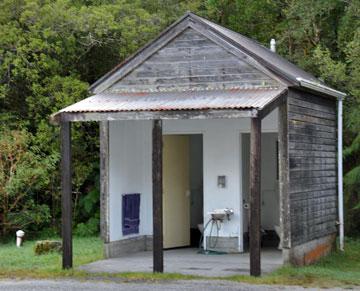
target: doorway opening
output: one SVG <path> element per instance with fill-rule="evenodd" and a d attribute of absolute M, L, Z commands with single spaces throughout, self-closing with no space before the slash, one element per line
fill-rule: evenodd
<path fill-rule="evenodd" d="M 200 229 L 203 224 L 203 138 L 201 134 L 190 134 L 184 135 L 177 134 L 173 135 L 163 135 L 163 214 L 164 248 L 166 249 L 192 246 L 197 248 L 201 235 Z"/>
<path fill-rule="evenodd" d="M 278 133 L 262 133 L 261 140 L 262 145 L 261 154 L 261 247 L 278 247 L 280 240 L 280 210 L 279 187 L 278 146 Z M 249 213 L 250 215 L 249 196 L 250 160 L 250 133 L 245 133 L 241 135 L 242 145 L 242 171 L 243 213 L 244 245 L 244 249 L 247 250 L 249 246 Z"/>

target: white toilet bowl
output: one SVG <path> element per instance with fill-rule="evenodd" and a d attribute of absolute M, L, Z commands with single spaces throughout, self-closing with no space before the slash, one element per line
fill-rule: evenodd
<path fill-rule="evenodd" d="M 279 225 L 274 225 L 274 227 L 275 231 L 278 236 L 280 240 L 278 247 L 279 250 L 282 250 L 282 240 L 281 233 L 281 229 Z"/>

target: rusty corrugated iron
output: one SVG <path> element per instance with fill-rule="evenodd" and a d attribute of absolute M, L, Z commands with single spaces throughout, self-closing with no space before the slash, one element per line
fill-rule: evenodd
<path fill-rule="evenodd" d="M 104 93 L 92 96 L 67 107 L 58 112 L 66 112 L 70 113 L 81 112 L 119 112 L 134 111 L 191 110 L 224 109 L 261 109 L 285 91 L 286 89 L 282 88 L 264 89 L 254 89 L 207 90 L 199 91 L 163 92 L 118 93 Z"/>

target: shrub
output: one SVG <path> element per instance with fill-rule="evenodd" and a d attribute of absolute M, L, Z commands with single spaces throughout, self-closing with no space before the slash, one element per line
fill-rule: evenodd
<path fill-rule="evenodd" d="M 99 232 L 99 226 L 100 222 L 99 218 L 95 217 L 91 217 L 86 223 L 79 223 L 76 227 L 74 233 L 75 235 L 83 237 L 92 236 L 97 235 Z"/>

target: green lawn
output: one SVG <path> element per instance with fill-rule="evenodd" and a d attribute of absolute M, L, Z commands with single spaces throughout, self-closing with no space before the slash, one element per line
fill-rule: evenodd
<path fill-rule="evenodd" d="M 183 279 L 200 278 L 200 277 L 171 274 L 135 273 L 107 274 L 88 274 L 84 272 L 76 270 L 77 266 L 91 262 L 102 258 L 102 241 L 98 238 L 93 237 L 89 238 L 74 238 L 74 258 L 75 270 L 62 271 L 61 268 L 61 257 L 59 253 L 54 253 L 38 256 L 34 255 L 33 247 L 36 241 L 26 241 L 22 248 L 16 248 L 14 243 L 8 244 L 0 244 L 0 278 L 50 278 L 63 277 L 86 278 L 94 276 L 101 279 L 122 278 L 126 280 L 146 280 Z M 347 240 L 345 253 L 335 252 L 315 265 L 304 267 L 294 267 L 286 266 L 271 274 L 258 278 L 253 278 L 249 276 L 235 276 L 224 278 L 228 280 L 262 284 L 280 284 L 324 287 L 360 285 L 360 240 Z"/>
<path fill-rule="evenodd" d="M 6 244 L 0 244 L 0 277 L 52 277 L 61 276 L 82 275 L 82 272 L 75 271 L 61 271 L 61 255 L 56 252 L 38 256 L 34 254 L 34 246 L 36 241 L 25 241 L 23 247 L 19 248 L 15 247 L 15 242 Z M 102 241 L 96 237 L 90 237 L 88 238 L 74 238 L 73 240 L 74 266 L 76 267 L 103 258 L 103 254 Z"/>

